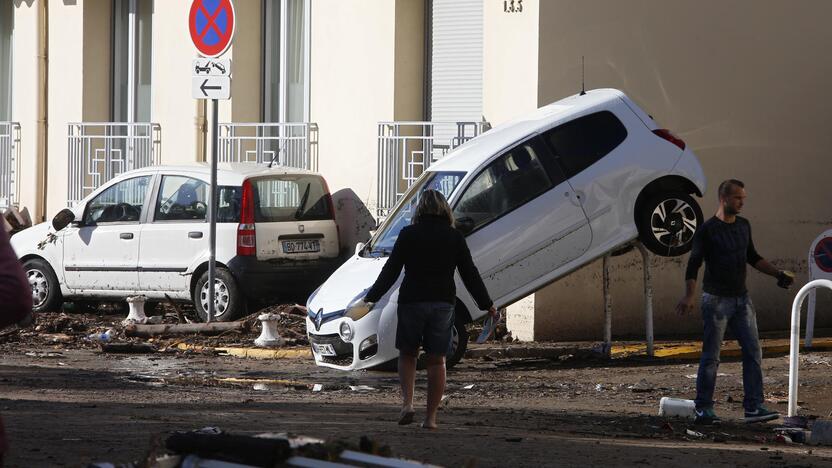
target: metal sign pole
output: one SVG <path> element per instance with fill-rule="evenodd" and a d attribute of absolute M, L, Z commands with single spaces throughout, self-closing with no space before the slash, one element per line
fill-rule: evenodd
<path fill-rule="evenodd" d="M 210 222 L 209 233 L 209 245 L 210 250 L 209 259 L 208 280 L 209 284 L 208 291 L 208 299 L 207 322 L 211 322 L 215 313 L 215 265 L 216 243 L 216 221 L 217 199 L 217 175 L 218 153 L 218 99 L 212 99 L 212 114 L 213 112 L 212 133 L 211 168 L 211 187 L 209 217 Z"/>

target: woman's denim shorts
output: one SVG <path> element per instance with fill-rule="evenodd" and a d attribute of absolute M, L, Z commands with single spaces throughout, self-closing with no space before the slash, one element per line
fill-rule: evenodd
<path fill-rule="evenodd" d="M 397 311 L 398 322 L 396 336 L 396 346 L 400 351 L 416 352 L 421 345 L 426 353 L 436 355 L 446 355 L 450 349 L 452 336 L 452 329 L 454 321 L 454 305 L 443 302 L 420 302 L 399 304 Z"/>

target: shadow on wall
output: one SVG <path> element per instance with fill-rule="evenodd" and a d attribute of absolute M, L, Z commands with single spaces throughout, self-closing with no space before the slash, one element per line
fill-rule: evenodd
<path fill-rule="evenodd" d="M 335 211 L 336 222 L 340 231 L 340 248 L 342 257 L 349 257 L 353 252 L 358 242 L 366 243 L 370 238 L 370 232 L 376 229 L 376 220 L 363 202 L 352 189 L 344 188 L 332 194 Z"/>

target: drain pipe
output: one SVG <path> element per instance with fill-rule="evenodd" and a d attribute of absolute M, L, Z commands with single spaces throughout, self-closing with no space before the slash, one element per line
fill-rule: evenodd
<path fill-rule="evenodd" d="M 36 195 L 36 205 L 41 221 L 46 221 L 47 217 L 48 193 L 47 177 L 48 171 L 48 37 L 48 0 L 38 0 L 37 68 L 39 89 L 36 106 L 37 110 L 35 154 L 37 159 L 36 168 L 37 168 L 36 185 L 39 189 Z"/>
<path fill-rule="evenodd" d="M 803 301 L 815 288 L 824 287 L 832 290 L 832 280 L 822 279 L 818 279 L 809 282 L 801 288 L 794 300 L 792 308 L 790 354 L 789 385 L 788 408 L 788 417 L 797 416 L 798 373 L 799 361 L 798 357 L 800 344 L 799 340 L 800 328 L 800 313 Z"/>

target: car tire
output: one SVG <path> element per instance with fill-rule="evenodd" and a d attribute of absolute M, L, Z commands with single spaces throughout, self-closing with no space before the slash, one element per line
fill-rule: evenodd
<path fill-rule="evenodd" d="M 467 346 L 469 339 L 469 333 L 467 329 L 465 321 L 461 317 L 457 316 L 454 325 L 452 339 L 452 348 L 446 358 L 446 368 L 450 369 L 460 362 L 463 358 L 467 350 Z"/>
<path fill-rule="evenodd" d="M 32 294 L 33 306 L 32 311 L 37 313 L 57 310 L 61 305 L 63 300 L 56 274 L 50 265 L 45 261 L 41 259 L 31 259 L 24 262 L 23 267 L 26 276 L 32 290 Z"/>
<path fill-rule="evenodd" d="M 217 266 L 215 280 L 215 296 L 220 297 L 215 309 L 215 315 L 211 321 L 222 321 L 224 322 L 236 320 L 241 316 L 244 310 L 244 299 L 231 273 L 227 269 Z M 206 270 L 200 277 L 192 293 L 193 300 L 197 314 L 201 321 L 207 321 L 207 293 L 208 271 Z"/>
<path fill-rule="evenodd" d="M 659 256 L 670 257 L 682 255 L 691 250 L 694 232 L 703 224 L 703 216 L 700 206 L 693 197 L 688 194 L 680 192 L 667 192 L 651 196 L 642 206 L 638 214 L 637 225 L 639 233 L 639 239 L 650 251 Z"/>

